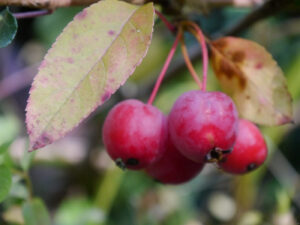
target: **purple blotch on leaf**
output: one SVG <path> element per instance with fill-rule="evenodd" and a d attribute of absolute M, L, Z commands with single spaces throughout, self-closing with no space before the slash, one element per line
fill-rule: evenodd
<path fill-rule="evenodd" d="M 44 59 L 44 61 L 42 61 L 41 65 L 40 63 L 40 68 L 45 68 L 47 65 L 47 63 Z"/>
<path fill-rule="evenodd" d="M 103 103 L 105 101 L 110 97 L 111 93 L 110 92 L 106 92 L 102 97 L 101 99 Z"/>
<path fill-rule="evenodd" d="M 43 133 L 37 141 L 35 142 L 30 150 L 31 151 L 41 148 L 51 143 L 52 143 L 52 139 L 47 133 Z"/>
<path fill-rule="evenodd" d="M 86 18 L 87 14 L 87 12 L 88 11 L 84 10 L 83 11 L 79 13 L 76 17 L 76 19 L 82 20 L 82 19 Z"/>
<path fill-rule="evenodd" d="M 75 63 L 74 62 L 73 58 L 69 57 L 68 59 L 67 57 L 67 62 L 71 64 Z"/>
<path fill-rule="evenodd" d="M 109 29 L 108 34 L 111 36 L 115 35 L 115 31 L 111 30 L 110 31 Z"/>

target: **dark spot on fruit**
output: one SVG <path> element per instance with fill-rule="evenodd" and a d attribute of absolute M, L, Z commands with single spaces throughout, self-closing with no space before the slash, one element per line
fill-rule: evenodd
<path fill-rule="evenodd" d="M 121 158 L 117 158 L 115 161 L 116 165 L 121 169 L 124 170 L 126 169 L 126 165 L 125 164 Z"/>
<path fill-rule="evenodd" d="M 214 159 L 219 159 L 220 155 L 220 152 L 216 151 L 217 150 L 212 150 L 210 153 L 211 157 Z"/>
<path fill-rule="evenodd" d="M 222 154 L 228 154 L 232 152 L 233 150 L 233 148 L 229 148 L 231 149 L 222 150 Z"/>
<path fill-rule="evenodd" d="M 243 62 L 246 56 L 245 57 L 245 52 L 241 51 L 237 51 L 232 54 L 232 58 L 233 62 L 238 63 L 239 63 Z"/>
<path fill-rule="evenodd" d="M 127 165 L 134 166 L 139 165 L 139 161 L 137 159 L 133 158 L 128 158 L 130 159 L 127 159 L 126 163 Z"/>
<path fill-rule="evenodd" d="M 257 167 L 256 163 L 250 163 L 247 167 L 247 172 L 254 170 L 256 167 L 257 169 Z"/>
<path fill-rule="evenodd" d="M 206 155 L 205 160 L 207 162 L 218 162 L 222 160 L 223 158 L 224 151 L 226 155 L 226 151 L 228 150 L 224 150 L 220 148 L 216 147 L 214 148 Z"/>
<path fill-rule="evenodd" d="M 249 100 L 250 98 L 249 94 L 248 96 L 247 94 L 246 99 Z"/>
<path fill-rule="evenodd" d="M 227 45 L 227 41 L 223 39 L 215 41 L 214 40 L 213 45 L 214 47 L 220 50 L 226 47 Z"/>

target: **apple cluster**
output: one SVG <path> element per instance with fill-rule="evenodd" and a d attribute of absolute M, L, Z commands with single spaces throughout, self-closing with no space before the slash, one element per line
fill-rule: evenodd
<path fill-rule="evenodd" d="M 261 132 L 252 122 L 238 118 L 238 113 L 234 104 L 230 97 L 221 92 L 209 92 L 196 90 L 187 92 L 180 96 L 175 103 L 168 116 L 164 115 L 160 110 L 153 106 L 134 99 L 125 100 L 114 106 L 105 120 L 103 128 L 103 141 L 109 155 L 119 167 L 137 170 L 144 169 L 149 176 L 163 183 L 170 184 L 178 184 L 186 182 L 195 177 L 203 168 L 206 163 L 213 162 L 223 171 L 234 174 L 243 174 L 253 170 L 262 164 L 267 156 L 267 147 Z"/>

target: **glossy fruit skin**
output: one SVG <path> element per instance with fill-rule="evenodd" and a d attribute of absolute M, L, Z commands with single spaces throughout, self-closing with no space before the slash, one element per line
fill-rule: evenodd
<path fill-rule="evenodd" d="M 160 110 L 151 105 L 145 104 L 140 101 L 132 99 L 129 99 L 121 102 L 113 107 L 107 116 L 104 123 L 103 130 L 103 141 L 108 153 L 113 160 L 118 164 L 122 162 L 123 166 L 129 169 L 142 169 L 161 158 L 164 152 L 164 147 L 166 139 L 167 130 L 165 117 Z"/>
<path fill-rule="evenodd" d="M 180 96 L 175 103 L 170 113 L 168 126 L 172 141 L 183 155 L 196 162 L 204 162 L 206 156 L 212 149 L 217 148 L 227 150 L 233 147 L 235 141 L 238 124 L 238 114 L 235 106 L 231 98 L 221 92 L 189 91 Z"/>
<path fill-rule="evenodd" d="M 263 164 L 267 157 L 268 152 L 266 144 L 262 134 L 258 128 L 252 122 L 245 120 L 241 119 L 239 122 L 239 129 L 235 145 L 233 151 L 229 154 L 225 155 L 223 159 L 218 163 L 221 169 L 227 172 L 234 174 L 243 174 L 251 171 Z"/>
<path fill-rule="evenodd" d="M 194 178 L 201 171 L 204 166 L 204 162 L 200 163 L 196 163 L 188 159 L 182 155 L 174 145 L 169 137 L 166 144 L 166 150 L 163 156 L 160 160 L 146 168 L 146 173 L 153 178 L 158 181 L 165 184 L 181 184 L 186 182 Z"/>

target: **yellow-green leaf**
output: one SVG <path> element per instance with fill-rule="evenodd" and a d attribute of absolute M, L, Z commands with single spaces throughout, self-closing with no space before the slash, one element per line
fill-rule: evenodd
<path fill-rule="evenodd" d="M 212 55 L 211 59 L 214 71 L 225 91 L 232 97 L 235 102 L 241 117 L 245 118 L 259 124 L 266 125 L 281 125 L 292 121 L 292 101 L 286 85 L 286 80 L 280 68 L 269 53 L 261 46 L 255 42 L 239 38 L 231 37 L 225 37 L 211 42 Z"/>
<path fill-rule="evenodd" d="M 152 2 L 142 6 L 132 5 L 121 1 L 111 0 L 105 0 L 94 4 L 85 9 L 74 17 L 73 21 L 68 24 L 46 55 L 33 82 L 30 92 L 27 108 L 26 122 L 32 150 L 45 146 L 62 137 L 76 126 L 93 111 L 104 102 L 123 84 L 141 62 L 147 51 L 151 41 L 154 21 L 154 10 Z"/>

